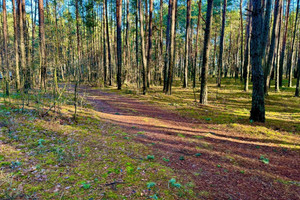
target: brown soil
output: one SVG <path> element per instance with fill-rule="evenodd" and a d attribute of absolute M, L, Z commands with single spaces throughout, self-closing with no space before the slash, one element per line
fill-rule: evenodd
<path fill-rule="evenodd" d="M 99 90 L 85 89 L 88 94 L 87 98 L 94 106 L 103 120 L 120 126 L 127 133 L 133 137 L 135 141 L 148 145 L 153 150 L 156 160 L 173 169 L 183 181 L 187 182 L 191 180 L 195 183 L 194 191 L 203 199 L 300 199 L 300 160 L 299 151 L 281 148 L 278 144 L 281 141 L 267 140 L 261 140 L 249 135 L 227 130 L 222 131 L 211 129 L 211 125 L 198 121 L 195 119 L 180 115 L 170 110 L 113 93 L 107 93 Z M 268 165 L 264 163 L 260 160 L 262 154 L 271 161 Z M 165 162 L 162 158 L 166 158 L 171 161 Z"/>

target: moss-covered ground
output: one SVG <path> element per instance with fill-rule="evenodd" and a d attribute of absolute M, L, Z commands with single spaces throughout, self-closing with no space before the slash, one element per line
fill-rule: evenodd
<path fill-rule="evenodd" d="M 73 102 L 73 94 L 65 92 L 51 111 L 47 111 L 54 103 L 51 94 L 31 93 L 29 105 L 23 106 L 22 96 L 13 93 L 9 102 L 1 96 L 0 101 L 0 199 L 166 199 L 205 199 L 210 198 L 210 192 L 206 190 L 195 192 L 193 180 L 185 173 L 175 172 L 173 168 L 163 164 L 168 158 L 154 156 L 155 152 L 147 145 L 138 142 L 133 138 L 144 133 L 138 131 L 135 136 L 129 133 L 118 125 L 105 121 L 83 97 L 79 99 L 80 105 L 78 109 L 77 120 L 73 120 L 74 109 Z M 229 79 L 223 79 L 221 88 L 216 87 L 214 80 L 210 80 L 209 87 L 209 105 L 203 106 L 198 103 L 199 95 L 199 86 L 195 89 L 189 88 L 183 89 L 178 80 L 174 81 L 173 95 L 166 95 L 161 92 L 162 87 L 153 85 L 145 96 L 141 95 L 134 86 L 124 85 L 123 90 L 119 91 L 112 87 L 101 88 L 102 91 L 119 93 L 163 108 L 201 122 L 197 128 L 204 124 L 211 130 L 231 130 L 245 136 L 244 138 L 232 138 L 243 140 L 249 138 L 258 140 L 262 143 L 267 143 L 285 151 L 299 151 L 300 147 L 299 137 L 300 129 L 300 98 L 293 97 L 295 88 L 281 87 L 281 92 L 275 93 L 272 87 L 266 99 L 266 123 L 256 123 L 249 120 L 249 116 L 251 105 L 251 86 L 248 93 L 243 91 L 243 87 L 239 80 Z M 300 183 L 284 179 L 275 179 L 286 187 L 298 187 Z M 233 155 L 228 155 L 228 159 L 234 167 L 237 161 Z M 270 159 L 263 157 L 259 159 L 267 165 Z M 251 171 L 240 170 L 239 174 L 246 174 L 250 176 Z M 177 134 L 178 138 L 186 139 L 185 134 Z M 221 164 L 215 165 L 221 169 Z M 132 125 L 131 129 L 137 128 Z"/>
<path fill-rule="evenodd" d="M 67 104 L 72 104 L 71 95 L 64 97 L 56 107 L 56 112 L 51 111 L 44 115 L 50 105 L 50 95 L 44 95 L 40 100 L 39 106 L 32 102 L 23 108 L 19 95 L 11 95 L 10 103 L 2 98 L 0 106 L 0 199 L 138 199 L 176 199 L 181 197 L 186 199 L 194 196 L 192 188 L 194 184 L 180 182 L 181 177 L 177 177 L 171 168 L 161 165 L 153 155 L 147 146 L 133 141 L 130 136 L 116 125 L 104 122 L 87 106 L 78 108 L 77 122 L 73 121 L 74 106 Z M 31 99 L 37 98 L 36 94 Z"/>

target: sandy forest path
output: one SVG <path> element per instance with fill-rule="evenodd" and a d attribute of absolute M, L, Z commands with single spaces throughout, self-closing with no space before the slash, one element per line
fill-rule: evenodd
<path fill-rule="evenodd" d="M 118 94 L 89 88 L 85 87 L 80 89 L 80 93 L 86 93 L 86 98 L 93 106 L 103 120 L 109 123 L 115 124 L 119 126 L 137 142 L 143 143 L 151 148 L 155 156 L 155 161 L 162 163 L 171 168 L 182 178 L 187 182 L 192 181 L 195 185 L 195 191 L 205 199 L 300 199 L 300 160 L 299 151 L 283 148 L 278 145 L 281 141 L 273 140 L 263 140 L 241 133 L 224 130 L 213 130 L 210 125 L 179 114 L 164 108 L 135 99 L 126 97 Z M 265 163 L 261 156 L 267 158 L 269 163 Z"/>

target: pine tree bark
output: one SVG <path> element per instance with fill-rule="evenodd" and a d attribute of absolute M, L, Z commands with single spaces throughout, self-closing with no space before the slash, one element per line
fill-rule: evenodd
<path fill-rule="evenodd" d="M 110 39 L 108 23 L 108 4 L 107 0 L 105 0 L 106 10 L 105 8 L 105 12 L 106 18 L 105 16 L 106 22 L 106 37 L 107 43 L 108 59 L 108 65 L 109 77 L 108 75 L 109 86 L 113 85 L 112 84 L 112 65 L 111 54 Z"/>
<path fill-rule="evenodd" d="M 32 76 L 33 80 L 32 78 L 31 84 L 35 84 L 36 81 L 34 80 L 35 78 L 33 71 L 34 70 L 35 50 L 35 35 L 36 19 L 36 13 L 37 9 L 36 9 L 37 7 L 35 3 L 35 5 L 34 12 L 33 9 L 33 0 L 31 0 L 31 5 L 32 14 L 31 16 L 32 28 L 31 47 L 31 62 Z M 34 85 L 33 86 L 34 88 Z"/>
<path fill-rule="evenodd" d="M 139 44 L 138 40 L 139 42 L 138 26 L 138 22 L 139 18 L 138 20 L 139 6 L 139 0 L 136 0 L 136 16 L 135 20 L 136 24 L 136 32 L 135 30 L 136 36 L 135 46 L 136 54 L 136 67 L 137 71 L 136 76 L 137 88 L 140 88 L 140 74 L 139 59 L 138 54 L 139 56 Z"/>
<path fill-rule="evenodd" d="M 273 58 L 276 47 L 276 40 L 278 37 L 279 28 L 278 30 L 279 23 L 278 25 L 279 15 L 278 16 L 279 11 L 279 5 L 281 0 L 276 0 L 275 2 L 274 15 L 274 19 L 273 23 L 272 32 L 269 50 L 267 61 L 267 62 L 264 69 L 264 81 L 265 79 L 264 89 L 265 95 L 268 95 L 268 91 L 270 83 L 271 74 L 273 69 Z"/>
<path fill-rule="evenodd" d="M 251 16 L 252 15 L 248 14 L 247 19 L 247 29 L 246 44 L 244 60 L 244 91 L 246 91 L 247 92 L 249 88 L 249 75 L 250 67 L 249 63 L 250 57 L 250 53 L 249 49 L 250 43 L 251 27 Z M 252 1 L 249 1 L 248 6 L 248 10 L 251 10 L 252 6 Z"/>
<path fill-rule="evenodd" d="M 283 67 L 285 54 L 286 44 L 288 29 L 289 18 L 290 2 L 292 0 L 287 0 L 286 11 L 286 12 L 285 29 L 282 43 L 281 48 L 282 48 L 281 51 L 280 55 L 279 72 L 279 84 L 280 88 L 282 86 L 283 74 Z"/>
<path fill-rule="evenodd" d="M 25 48 L 24 31 L 23 16 L 22 1 L 24 0 L 18 0 L 19 20 L 20 37 L 20 41 L 21 59 L 21 66 L 23 74 L 23 79 L 25 92 L 27 92 L 27 89 L 29 88 L 25 88 L 26 78 L 26 53 Z"/>
<path fill-rule="evenodd" d="M 252 105 L 250 119 L 254 121 L 261 122 L 265 122 L 265 114 L 264 93 L 264 75 L 262 67 L 262 52 L 264 47 L 261 40 L 263 39 L 262 34 L 263 34 L 262 27 L 263 22 L 262 15 L 262 6 L 260 0 L 253 0 L 252 19 L 252 25 L 251 50 L 250 52 L 251 56 L 252 72 L 253 82 Z"/>
<path fill-rule="evenodd" d="M 82 65 L 81 56 L 82 52 L 81 51 L 81 43 L 80 38 L 81 40 L 82 35 L 80 35 L 80 31 L 79 16 L 79 6 L 78 1 L 80 0 L 76 0 L 75 4 L 76 8 L 76 28 L 77 44 L 77 59 L 78 57 L 77 63 L 78 67 L 77 65 L 76 75 L 79 80 L 81 80 L 81 70 L 82 72 L 81 65 Z M 76 77 L 75 78 L 76 80 Z"/>
<path fill-rule="evenodd" d="M 217 82 L 218 87 L 221 87 L 222 69 L 223 69 L 223 56 L 224 40 L 225 25 L 226 19 L 226 14 L 227 4 L 227 0 L 224 0 L 223 5 L 222 22 L 222 26 L 220 40 L 220 47 L 218 63 L 218 84 Z"/>
<path fill-rule="evenodd" d="M 188 78 L 188 74 L 189 56 L 189 46 L 190 34 L 190 30 L 191 12 L 191 0 L 187 0 L 187 4 L 186 21 L 186 28 L 185 45 L 185 58 L 184 71 L 184 75 L 183 88 L 186 88 L 187 86 Z"/>
<path fill-rule="evenodd" d="M 160 86 L 161 84 L 161 80 L 163 79 L 162 75 L 163 69 L 162 70 L 163 66 L 163 29 L 162 25 L 163 21 L 163 0 L 160 0 L 160 32 L 159 49 L 159 64 L 160 76 L 159 80 L 160 78 Z"/>
<path fill-rule="evenodd" d="M 271 11 L 272 7 L 272 1 L 274 0 L 267 0 L 266 5 L 266 10 L 263 19 L 263 24 L 262 41 L 262 58 L 265 58 L 266 51 L 266 47 L 268 43 L 269 39 L 270 22 Z M 263 5 L 264 7 L 264 4 Z"/>
<path fill-rule="evenodd" d="M 171 95 L 172 91 L 172 86 L 173 72 L 175 57 L 175 37 L 176 31 L 175 33 L 176 27 L 176 16 L 177 0 L 173 0 L 171 6 L 171 16 L 170 25 L 171 23 L 170 30 L 170 35 L 169 54 L 169 65 L 168 74 L 167 85 L 167 89 L 166 94 L 167 94 Z"/>
<path fill-rule="evenodd" d="M 108 55 L 106 49 L 106 14 L 105 16 L 106 10 L 106 5 L 107 4 L 103 3 L 103 14 L 102 12 L 103 17 L 102 22 L 103 26 L 102 24 L 103 29 L 102 30 L 103 34 L 102 39 L 103 37 L 103 64 L 104 86 L 106 86 L 107 82 L 107 63 Z"/>
<path fill-rule="evenodd" d="M 168 85 L 168 71 L 169 61 L 169 57 L 170 51 L 169 53 L 170 37 L 171 24 L 172 10 L 173 0 L 169 0 L 168 13 L 167 25 L 166 30 L 166 48 L 164 64 L 163 75 L 164 73 L 164 86 L 163 90 L 166 94 L 167 91 Z"/>
<path fill-rule="evenodd" d="M 122 37 L 121 33 L 122 15 L 122 0 L 117 0 L 116 3 L 117 5 L 116 10 L 117 28 L 117 86 L 118 90 L 120 90 L 122 85 L 121 79 L 123 78 L 121 77 L 122 71 Z"/>
<path fill-rule="evenodd" d="M 126 3 L 126 29 L 125 42 L 124 55 L 126 55 L 126 56 L 124 60 L 126 68 L 128 69 L 130 65 L 131 57 L 130 53 L 129 38 L 130 21 L 129 20 L 129 0 L 127 0 Z"/>
<path fill-rule="evenodd" d="M 197 67 L 198 53 L 198 40 L 200 32 L 201 26 L 201 22 L 200 24 L 201 18 L 202 2 L 202 0 L 199 0 L 198 3 L 198 13 L 197 30 L 196 34 L 195 49 L 194 65 L 193 72 L 193 88 L 197 87 L 196 86 L 196 71 Z"/>
<path fill-rule="evenodd" d="M 145 38 L 144 34 L 143 17 L 143 13 L 141 0 L 139 0 L 139 11 L 140 27 L 141 47 L 142 65 L 142 75 L 143 91 L 143 95 L 145 95 L 147 91 L 147 87 L 146 72 L 147 62 L 145 48 Z"/>
<path fill-rule="evenodd" d="M 295 42 L 297 29 L 298 21 L 299 6 L 299 2 L 300 0 L 297 0 L 297 4 L 295 20 L 294 26 L 293 37 L 291 47 L 291 53 L 289 54 L 289 58 L 287 62 L 287 69 L 289 73 L 288 86 L 288 87 L 292 87 L 293 72 L 292 65 L 294 49 Z"/>
<path fill-rule="evenodd" d="M 281 37 L 281 29 L 283 14 L 283 1 L 281 0 L 279 6 L 279 25 L 278 29 L 279 29 L 277 41 L 277 46 L 275 58 L 275 76 L 275 92 L 279 92 L 280 90 L 280 84 L 279 86 L 280 78 L 280 74 L 279 76 L 280 70 L 280 65 L 279 67 L 280 59 L 280 51 L 281 45 L 280 41 Z"/>
<path fill-rule="evenodd" d="M 243 68 L 244 70 L 243 66 L 244 62 L 243 63 L 244 57 L 244 51 L 243 53 L 244 47 L 244 35 L 243 18 L 243 9 L 242 11 L 243 5 L 243 0 L 240 0 L 240 28 L 241 33 L 240 48 L 240 71 L 241 73 L 240 78 L 242 82 L 243 76 Z"/>
<path fill-rule="evenodd" d="M 19 91 L 21 86 L 20 82 L 19 59 L 19 53 L 18 38 L 18 34 L 17 19 L 16 8 L 15 4 L 15 0 L 12 0 L 13 11 L 14 27 L 14 39 L 15 55 L 15 68 L 16 84 L 16 90 Z"/>
<path fill-rule="evenodd" d="M 2 6 L 3 24 L 3 48 L 4 46 L 3 50 L 4 54 L 5 66 L 3 64 L 2 67 L 3 77 L 5 85 L 5 92 L 6 96 L 8 96 L 10 95 L 9 84 L 9 78 L 10 80 L 9 74 L 10 68 L 9 64 L 8 49 L 8 40 L 7 23 L 7 17 L 6 4 L 6 0 L 3 0 L 2 2 Z"/>
<path fill-rule="evenodd" d="M 213 4 L 213 0 L 208 0 L 207 3 L 207 4 L 206 25 L 204 39 L 203 58 L 202 70 L 201 75 L 201 84 L 200 99 L 200 103 L 206 105 L 207 103 L 208 89 L 207 89 L 208 69 L 209 54 L 210 46 L 211 27 L 212 19 Z"/>
<path fill-rule="evenodd" d="M 39 10 L 39 28 L 40 46 L 40 56 L 41 62 L 40 60 L 41 76 L 41 87 L 42 89 L 46 89 L 46 78 L 47 74 L 46 73 L 47 69 L 46 64 L 46 57 L 45 46 L 46 48 L 45 41 L 45 34 L 44 17 L 44 9 L 43 0 L 39 0 L 38 4 Z"/>
<path fill-rule="evenodd" d="M 147 85 L 148 89 L 150 87 L 151 79 L 150 72 L 151 62 L 151 58 L 152 42 L 152 25 L 153 27 L 152 23 L 153 19 L 152 20 L 153 16 L 153 0 L 149 0 L 149 23 L 148 32 L 149 30 L 148 35 L 148 45 L 147 62 Z"/>

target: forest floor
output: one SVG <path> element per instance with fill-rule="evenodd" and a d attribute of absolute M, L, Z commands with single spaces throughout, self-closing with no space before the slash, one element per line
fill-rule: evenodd
<path fill-rule="evenodd" d="M 240 85 L 228 80 L 221 89 L 211 86 L 209 97 L 210 106 L 201 106 L 194 102 L 193 90 L 176 87 L 172 96 L 161 94 L 161 87 L 153 87 L 146 96 L 136 95 L 134 89 L 128 87 L 120 91 L 110 88 L 93 88 L 85 86 L 81 87 L 80 94 L 84 106 L 79 108 L 77 123 L 71 120 L 74 109 L 67 100 L 58 105 L 59 110 L 40 117 L 37 106 L 28 106 L 22 111 L 12 103 L 8 106 L 2 103 L 0 111 L 0 165 L 1 169 L 0 180 L 0 187 L 3 192 L 2 198 L 77 199 L 215 199 L 300 199 L 300 170 L 299 104 L 299 99 L 292 97 L 292 90 L 286 89 L 279 94 L 270 92 L 270 95 L 266 98 L 267 124 L 254 123 L 248 120 L 251 93 L 241 92 Z"/>

